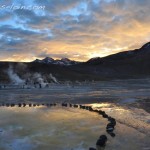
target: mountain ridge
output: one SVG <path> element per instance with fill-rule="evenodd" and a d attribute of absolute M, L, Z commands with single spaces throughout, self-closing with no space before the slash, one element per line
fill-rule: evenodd
<path fill-rule="evenodd" d="M 69 66 L 70 65 L 74 65 L 82 63 L 93 64 L 94 66 L 94 64 L 98 65 L 102 63 L 102 61 L 111 60 L 118 60 L 127 58 L 132 57 L 134 57 L 140 54 L 141 56 L 144 53 L 150 53 L 150 42 L 149 42 L 145 44 L 144 44 L 141 48 L 133 50 L 131 50 L 120 52 L 113 54 L 103 57 L 95 57 L 91 58 L 88 60 L 84 62 L 82 62 L 71 60 L 68 58 L 63 58 L 54 60 L 54 59 L 50 57 L 46 57 L 43 59 L 42 60 L 38 59 L 37 59 L 32 62 L 45 63 L 52 64 L 61 65 L 65 65 Z"/>
<path fill-rule="evenodd" d="M 82 81 L 103 80 L 122 79 L 141 78 L 145 78 L 150 77 L 150 42 L 148 42 L 140 48 L 135 50 L 122 52 L 115 54 L 110 55 L 102 58 L 99 57 L 93 58 L 85 62 L 76 63 L 76 61 L 73 61 L 67 58 L 65 58 L 58 60 L 54 60 L 53 58 L 47 57 L 42 60 L 38 60 L 30 62 L 25 63 L 15 62 L 0 62 L 0 82 L 9 82 L 9 78 L 7 72 L 10 66 L 17 75 L 23 79 L 25 79 L 27 75 L 31 76 L 36 73 L 40 73 L 45 78 L 51 74 L 56 77 L 59 81 Z M 43 61 L 42 63 L 40 62 Z"/>
<path fill-rule="evenodd" d="M 65 66 L 74 65 L 80 63 L 80 62 L 72 60 L 71 60 L 67 58 L 56 59 L 56 60 L 50 57 L 44 57 L 46 58 L 39 60 L 41 59 L 37 59 L 32 62 L 39 63 L 53 64 L 58 65 L 67 65 Z"/>

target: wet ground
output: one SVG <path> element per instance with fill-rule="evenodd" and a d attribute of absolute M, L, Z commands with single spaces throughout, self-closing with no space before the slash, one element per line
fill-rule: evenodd
<path fill-rule="evenodd" d="M 0 103 L 39 103 L 66 102 L 90 105 L 96 109 L 102 109 L 109 115 L 117 119 L 117 124 L 115 129 L 116 137 L 114 138 L 110 137 L 105 131 L 106 125 L 107 123 L 105 119 L 93 113 L 78 109 L 57 107 L 53 109 L 48 109 L 43 107 L 37 108 L 20 108 L 16 107 L 12 108 L 0 107 L 0 150 L 19 150 L 42 149 L 46 150 L 50 149 L 67 150 L 86 150 L 90 147 L 95 147 L 96 141 L 100 134 L 105 134 L 108 136 L 108 140 L 106 150 L 150 150 L 150 116 L 149 112 L 150 108 L 150 79 L 142 79 L 136 80 L 122 80 L 97 82 L 72 85 L 67 84 L 57 85 L 52 85 L 48 88 L 42 88 L 42 89 L 30 87 L 27 89 L 22 89 L 15 87 L 7 87 L 4 89 L 0 89 Z"/>
<path fill-rule="evenodd" d="M 133 103 L 139 100 L 149 99 L 150 97 L 150 79 L 133 79 L 131 80 L 122 80 L 108 81 L 94 82 L 78 84 L 51 84 L 50 83 L 49 88 L 35 88 L 31 86 L 26 87 L 26 89 L 21 89 L 20 87 L 22 86 L 8 86 L 7 85 L 5 89 L 4 88 L 0 89 L 0 102 L 32 102 L 57 102 L 66 101 L 74 103 L 86 103 L 107 102 L 111 101 L 110 102 L 126 104 Z"/>

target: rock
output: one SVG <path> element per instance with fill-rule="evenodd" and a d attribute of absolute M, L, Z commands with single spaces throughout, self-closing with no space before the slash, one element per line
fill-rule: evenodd
<path fill-rule="evenodd" d="M 99 110 L 93 110 L 93 112 L 99 113 Z"/>
<path fill-rule="evenodd" d="M 90 147 L 89 150 L 97 150 L 94 148 Z"/>
<path fill-rule="evenodd" d="M 77 106 L 75 103 L 74 108 L 78 108 L 78 104 Z"/>
<path fill-rule="evenodd" d="M 101 115 L 104 117 L 102 118 L 108 118 L 108 115 L 106 114 Z"/>
<path fill-rule="evenodd" d="M 106 127 L 106 129 L 113 128 L 114 130 L 114 124 L 110 123 L 108 123 Z"/>
<path fill-rule="evenodd" d="M 89 110 L 89 106 L 85 106 L 85 109 L 88 110 Z"/>
<path fill-rule="evenodd" d="M 93 111 L 93 109 L 90 105 L 89 107 L 89 111 Z"/>
<path fill-rule="evenodd" d="M 26 107 L 26 105 L 27 104 L 23 103 L 23 107 Z"/>
<path fill-rule="evenodd" d="M 104 111 L 100 110 L 97 112 L 101 115 L 104 115 L 106 113 Z"/>
<path fill-rule="evenodd" d="M 29 104 L 29 107 L 32 107 L 32 104 Z"/>
<path fill-rule="evenodd" d="M 116 121 L 111 121 L 111 125 L 112 123 L 115 127 L 116 124 Z"/>
<path fill-rule="evenodd" d="M 105 147 L 107 140 L 107 136 L 105 135 L 101 135 L 97 141 L 96 144 L 96 146 L 103 147 Z"/>
<path fill-rule="evenodd" d="M 116 120 L 113 118 L 109 117 L 108 119 L 112 125 L 113 123 L 114 127 L 116 124 Z"/>
<path fill-rule="evenodd" d="M 23 105 L 20 103 L 19 102 L 18 107 L 21 107 Z"/>
<path fill-rule="evenodd" d="M 115 128 L 107 128 L 106 130 L 108 133 L 112 133 L 114 129 Z"/>
<path fill-rule="evenodd" d="M 108 115 L 108 121 L 112 120 L 111 119 L 110 115 L 109 117 Z"/>
<path fill-rule="evenodd" d="M 64 107 L 67 107 L 67 103 L 62 103 L 63 108 Z"/>
<path fill-rule="evenodd" d="M 110 137 L 115 137 L 116 136 L 115 133 L 111 132 L 113 133 L 108 133 L 112 136 Z"/>
<path fill-rule="evenodd" d="M 86 107 L 87 106 L 80 105 L 80 109 L 85 109 Z"/>
<path fill-rule="evenodd" d="M 14 107 L 16 105 L 12 103 L 11 106 L 12 107 Z"/>

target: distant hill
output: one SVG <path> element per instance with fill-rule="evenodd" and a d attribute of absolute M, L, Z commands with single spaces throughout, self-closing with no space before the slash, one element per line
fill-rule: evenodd
<path fill-rule="evenodd" d="M 53 58 L 47 57 L 46 58 L 42 60 L 36 59 L 35 61 L 27 63 L 11 62 L 0 62 L 0 82 L 10 83 L 10 78 L 8 75 L 8 70 L 10 66 L 13 70 L 15 74 L 16 74 L 21 78 L 25 80 L 31 76 L 35 73 L 40 73 L 47 81 L 47 77 L 49 74 L 53 74 L 59 81 L 65 81 L 72 80 L 70 81 L 101 80 L 121 79 L 130 78 L 141 78 L 150 77 L 150 42 L 144 45 L 140 48 L 135 50 L 126 51 L 111 55 L 101 58 L 100 57 L 92 58 L 86 62 L 79 62 L 71 60 L 67 58 L 66 58 L 59 60 L 54 60 Z"/>
<path fill-rule="evenodd" d="M 34 60 L 33 62 L 41 63 L 48 64 L 52 64 L 64 66 L 75 65 L 80 63 L 81 62 L 74 61 L 67 58 L 63 58 L 59 60 L 58 59 L 56 60 L 52 59 L 54 58 L 47 57 L 41 60 L 39 59 Z"/>

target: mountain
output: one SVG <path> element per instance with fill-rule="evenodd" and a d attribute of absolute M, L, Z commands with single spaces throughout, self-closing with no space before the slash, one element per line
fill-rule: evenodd
<path fill-rule="evenodd" d="M 98 57 L 94 58 L 91 59 L 86 62 L 88 64 L 102 64 L 103 62 L 107 62 L 105 63 L 109 62 L 109 64 L 111 60 L 111 62 L 113 61 L 117 62 L 118 61 L 122 61 L 134 59 L 140 59 L 144 60 L 144 58 L 150 57 L 150 42 L 148 42 L 139 49 L 132 50 L 128 51 L 121 52 L 107 56 L 102 58 Z"/>
<path fill-rule="evenodd" d="M 37 63 L 41 63 L 50 64 L 61 65 L 64 66 L 62 65 L 66 66 L 79 64 L 81 62 L 74 61 L 67 58 L 63 58 L 59 60 L 60 59 L 54 60 L 53 58 L 47 57 L 41 60 L 39 59 L 37 59 L 32 62 Z"/>
<path fill-rule="evenodd" d="M 37 59 L 35 61 L 27 63 L 11 62 L 0 62 L 0 83 L 3 82 L 10 82 L 9 79 L 10 81 L 7 71 L 10 66 L 13 68 L 15 74 L 16 74 L 21 78 L 25 80 L 26 76 L 32 77 L 34 73 L 40 73 L 46 80 L 50 73 L 51 74 L 56 77 L 59 81 L 66 81 L 70 80 L 71 81 L 100 80 L 124 79 L 139 78 L 150 78 L 150 42 L 148 42 L 140 48 L 138 49 L 127 51 L 122 52 L 115 54 L 110 55 L 102 58 L 99 57 L 93 58 L 85 62 L 81 62 L 73 61 L 67 58 L 65 58 L 58 60 L 54 60 L 53 58 L 47 57 L 41 60 Z"/>
<path fill-rule="evenodd" d="M 90 59 L 85 63 L 92 65 L 100 65 L 102 63 L 102 59 L 99 57 L 95 57 Z"/>

